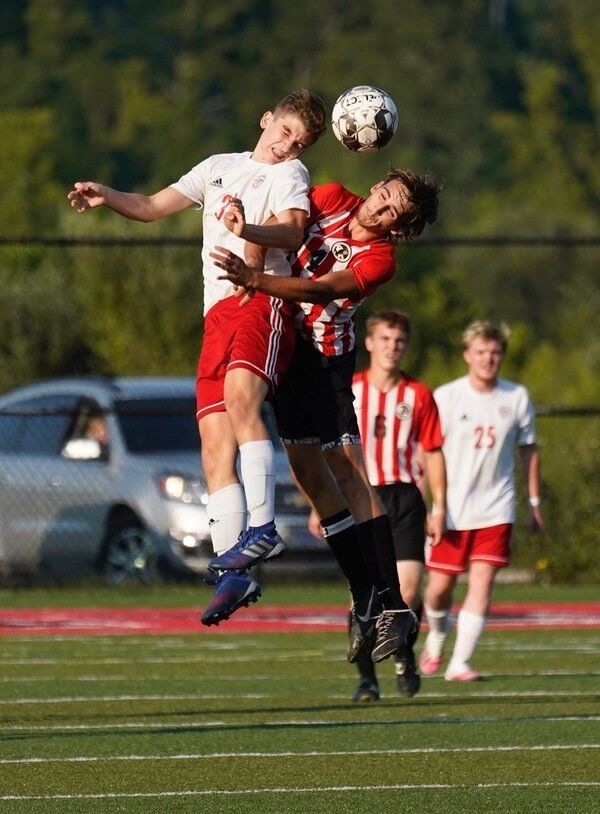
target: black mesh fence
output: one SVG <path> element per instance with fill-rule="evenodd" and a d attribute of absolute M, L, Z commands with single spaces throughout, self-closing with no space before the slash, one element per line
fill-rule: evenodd
<path fill-rule="evenodd" d="M 31 391 L 30 404 L 0 411 L 0 574 L 4 580 L 34 577 L 53 580 L 100 579 L 116 582 L 202 574 L 210 554 L 206 515 L 206 501 L 194 415 L 192 379 L 184 396 L 178 378 L 194 374 L 202 332 L 202 279 L 199 240 L 44 240 L 0 241 L 0 394 L 45 379 L 54 402 L 34 403 L 43 392 Z M 597 239 L 482 239 L 422 241 L 399 252 L 401 280 L 379 290 L 369 304 L 372 308 L 400 307 L 412 314 L 415 329 L 409 365 L 432 385 L 461 374 L 457 342 L 467 319 L 480 314 L 481 303 L 490 304 L 489 314 L 519 325 L 506 366 L 507 377 L 533 383 L 547 404 L 576 387 L 593 394 L 590 372 L 597 360 L 598 293 L 590 282 L 600 247 Z M 600 410 L 539 410 L 538 427 L 542 451 L 544 535 L 530 537 L 526 527 L 527 507 L 522 499 L 513 547 L 515 565 L 547 580 L 590 581 L 600 578 L 596 549 L 598 534 L 596 510 L 600 436 Z M 282 561 L 293 574 L 330 575 L 336 571 L 324 545 L 316 542 L 305 529 L 307 510 L 291 480 L 283 451 L 279 450 L 278 514 L 294 551 Z M 168 403 L 136 409 L 111 401 L 118 377 L 157 377 L 162 400 L 171 381 Z M 91 418 L 104 420 L 110 440 L 84 437 Z M 562 347 L 559 331 L 565 327 L 564 367 L 558 372 L 551 347 Z M 66 376 L 82 378 L 53 394 L 49 385 Z M 527 368 L 525 350 L 534 344 L 539 365 Z M 359 311 L 361 325 L 368 308 Z"/>
<path fill-rule="evenodd" d="M 136 382 L 106 378 L 50 381 L 30 390 L 24 403 L 0 408 L 0 574 L 4 583 L 19 581 L 70 582 L 98 579 L 113 585 L 128 582 L 148 583 L 160 579 L 192 579 L 204 575 L 212 554 L 206 509 L 207 498 L 194 415 L 193 379 L 173 380 L 173 393 L 162 378 L 143 382 L 143 394 L 116 398 L 123 387 L 135 392 Z M 514 567 L 538 580 L 591 581 L 598 578 L 596 484 L 600 475 L 600 411 L 553 411 L 540 409 L 538 419 L 543 474 L 542 505 L 546 527 L 543 535 L 530 535 L 527 526 L 528 511 L 523 484 L 519 484 L 519 518 L 514 532 Z M 312 537 L 307 531 L 308 509 L 291 478 L 284 451 L 277 446 L 278 477 L 276 511 L 279 529 L 291 549 L 285 559 L 268 566 L 283 577 L 319 579 L 337 575 L 326 545 Z"/>

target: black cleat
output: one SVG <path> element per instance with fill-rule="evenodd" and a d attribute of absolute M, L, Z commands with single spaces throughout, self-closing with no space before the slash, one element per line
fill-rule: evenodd
<path fill-rule="evenodd" d="M 377 619 L 376 628 L 376 640 L 371 654 L 372 662 L 377 663 L 397 653 L 402 654 L 410 649 L 409 642 L 410 636 L 415 632 L 418 623 L 416 615 L 410 608 L 403 610 L 384 610 Z"/>
<path fill-rule="evenodd" d="M 374 684 L 367 680 L 362 680 L 355 691 L 352 697 L 352 701 L 359 703 L 368 703 L 379 700 L 380 696 L 379 690 L 377 684 Z"/>
<path fill-rule="evenodd" d="M 417 694 L 420 688 L 421 680 L 416 664 L 414 653 L 412 649 L 407 649 L 406 652 L 396 655 L 396 660 L 395 669 L 398 692 L 403 696 L 412 697 Z"/>
<path fill-rule="evenodd" d="M 364 604 L 354 602 L 350 613 L 349 636 L 347 659 L 350 663 L 355 663 L 363 653 L 370 654 L 376 639 L 376 621 L 381 611 L 380 600 L 374 587 Z"/>

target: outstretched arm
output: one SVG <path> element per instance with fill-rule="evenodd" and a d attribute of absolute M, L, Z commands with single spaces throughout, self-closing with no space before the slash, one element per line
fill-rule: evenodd
<path fill-rule="evenodd" d="M 194 202 L 170 186 L 152 195 L 148 196 L 136 193 L 122 192 L 94 181 L 75 182 L 72 192 L 68 193 L 67 197 L 74 209 L 80 214 L 99 206 L 104 206 L 129 219 L 144 222 L 152 222 L 192 206 Z"/>
<path fill-rule="evenodd" d="M 269 248 L 278 248 L 290 250 L 296 250 L 301 246 L 305 224 L 307 219 L 307 212 L 299 209 L 290 209 L 273 216 L 261 225 L 247 224 L 242 200 L 234 198 L 230 202 L 222 220 L 226 227 L 235 234 L 248 242 Z"/>
<path fill-rule="evenodd" d="M 360 296 L 360 291 L 353 273 L 349 270 L 331 272 L 316 280 L 311 280 L 293 277 L 277 277 L 249 267 L 242 259 L 225 248 L 217 246 L 210 256 L 214 259 L 216 265 L 226 273 L 219 278 L 226 279 L 235 285 L 243 287 L 248 291 L 259 291 L 286 300 L 298 302 L 326 303 L 336 299 Z"/>

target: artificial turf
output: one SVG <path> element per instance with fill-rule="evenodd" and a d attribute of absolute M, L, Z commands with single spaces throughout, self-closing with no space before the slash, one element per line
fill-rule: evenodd
<path fill-rule="evenodd" d="M 0 811 L 12 814 L 114 812 L 261 812 L 302 812 L 445 812 L 593 812 L 600 811 L 598 678 L 600 674 L 600 633 L 597 629 L 490 631 L 485 634 L 473 664 L 487 675 L 483 682 L 453 685 L 436 676 L 424 679 L 420 695 L 408 700 L 397 695 L 391 662 L 378 666 L 384 696 L 379 703 L 356 705 L 350 699 L 357 678 L 344 659 L 345 645 L 343 633 L 227 634 L 224 630 L 200 635 L 127 636 L 13 636 L 0 639 Z M 331 601 L 330 588 L 300 589 L 304 602 Z M 39 604 L 60 604 L 50 591 Z M 77 605 L 73 592 L 62 597 Z"/>

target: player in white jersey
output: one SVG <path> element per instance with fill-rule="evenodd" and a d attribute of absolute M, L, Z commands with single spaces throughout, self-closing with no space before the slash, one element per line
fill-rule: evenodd
<path fill-rule="evenodd" d="M 265 234 L 267 250 L 265 271 L 270 274 L 290 274 L 284 251 L 299 247 L 309 208 L 307 171 L 297 159 L 325 130 L 325 107 L 320 97 L 302 89 L 287 96 L 260 119 L 262 134 L 252 152 L 217 155 L 203 161 L 175 183 L 150 196 L 119 191 L 93 181 L 77 182 L 68 196 L 72 206 L 81 213 L 102 205 L 129 219 L 151 222 L 194 206 L 203 207 L 204 336 L 197 377 L 197 414 L 202 446 L 202 459 L 209 495 L 208 507 L 213 545 L 216 555 L 230 548 L 240 536 L 272 558 L 285 549 L 274 525 L 275 464 L 273 447 L 261 415 L 262 401 L 272 393 L 278 377 L 287 366 L 293 345 L 293 324 L 290 306 L 274 296 L 260 295 L 246 308 L 240 309 L 232 284 L 219 279 L 220 270 L 212 263 L 211 252 L 217 243 L 243 253 L 245 244 L 224 225 L 224 215 L 231 199 L 241 199 L 258 223 L 273 218 Z M 237 609 L 261 596 L 260 585 L 246 573 L 227 572 L 215 577 L 217 592 L 202 617 L 203 624 L 217 624 Z M 238 452 L 243 486 L 237 474 Z M 246 239 L 253 239 L 251 228 Z"/>
<path fill-rule="evenodd" d="M 420 660 L 421 672 L 432 674 L 440 668 L 449 627 L 449 616 L 457 575 L 468 570 L 468 590 L 457 619 L 457 635 L 453 653 L 445 674 L 447 681 L 473 681 L 482 677 L 469 664 L 483 630 L 497 570 L 510 564 L 510 540 L 515 517 L 515 494 L 514 467 L 515 447 L 520 450 L 528 492 L 532 530 L 537 531 L 543 527 L 540 505 L 540 460 L 536 442 L 534 409 L 527 391 L 522 385 L 501 379 L 498 375 L 507 347 L 507 332 L 488 322 L 475 322 L 466 329 L 463 338 L 463 357 L 468 367 L 468 375 L 436 389 L 435 395 L 441 419 L 448 481 L 447 492 L 447 530 L 440 543 L 429 548 L 426 557 L 429 580 L 425 595 L 425 606 L 430 629 Z"/>
<path fill-rule="evenodd" d="M 266 276 L 226 249 L 213 255 L 229 280 L 251 292 L 262 291 L 299 303 L 299 331 L 292 361 L 275 394 L 274 404 L 279 431 L 296 477 L 321 521 L 323 533 L 349 583 L 353 599 L 353 625 L 347 657 L 353 663 L 362 651 L 370 651 L 374 663 L 406 648 L 417 620 L 400 593 L 391 528 L 383 506 L 369 484 L 364 465 L 351 388 L 355 364 L 354 312 L 366 298 L 394 275 L 394 239 L 411 240 L 437 217 L 439 187 L 434 180 L 408 171 L 391 170 L 386 177 L 371 188 L 371 193 L 365 200 L 333 182 L 311 188 L 311 209 L 302 246 L 291 256 L 292 278 Z M 233 201 L 230 227 L 245 237 L 246 223 L 243 205 Z M 218 559 L 218 567 L 237 568 L 244 564 L 245 551 L 239 549 Z"/>
<path fill-rule="evenodd" d="M 423 570 L 426 526 L 433 543 L 439 542 L 444 531 L 446 491 L 444 458 L 441 449 L 443 441 L 437 407 L 431 389 L 401 370 L 401 362 L 408 347 L 410 336 L 410 318 L 397 310 L 384 310 L 371 315 L 366 322 L 365 346 L 370 355 L 369 368 L 355 374 L 353 381 L 354 403 L 369 480 L 383 504 L 391 524 L 399 579 L 404 599 L 420 621 L 422 612 L 421 587 Z M 411 649 L 396 656 L 395 665 L 398 692 L 410 697 L 419 692 L 420 678 L 412 651 L 418 635 L 418 626 L 411 639 Z M 352 698 L 358 702 L 377 700 L 380 694 L 373 661 L 363 655 L 357 661 L 360 682 Z M 427 517 L 424 499 L 424 474 L 425 474 L 435 510 Z"/>

